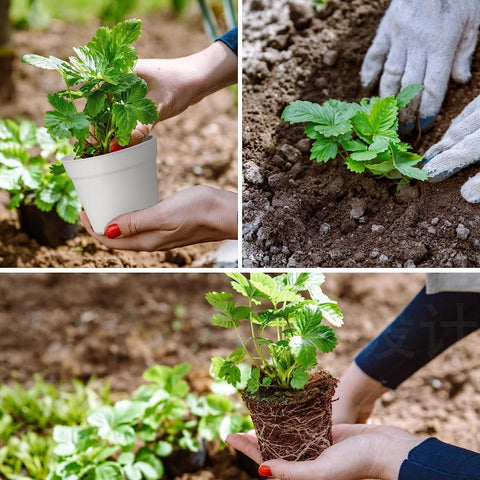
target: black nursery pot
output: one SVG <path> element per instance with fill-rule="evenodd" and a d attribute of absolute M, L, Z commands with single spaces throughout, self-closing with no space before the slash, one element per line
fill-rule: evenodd
<path fill-rule="evenodd" d="M 54 209 L 48 212 L 43 212 L 33 205 L 27 205 L 21 204 L 18 210 L 21 230 L 30 237 L 36 239 L 40 245 L 55 247 L 64 244 L 67 240 L 75 237 L 78 232 L 77 224 L 69 224 L 60 218 Z"/>
<path fill-rule="evenodd" d="M 167 478 L 173 478 L 177 476 L 181 476 L 185 473 L 192 473 L 202 469 L 207 465 L 208 456 L 207 443 L 204 441 L 200 443 L 200 448 L 198 452 L 176 448 L 173 450 L 172 454 L 162 460 L 165 467 Z"/>

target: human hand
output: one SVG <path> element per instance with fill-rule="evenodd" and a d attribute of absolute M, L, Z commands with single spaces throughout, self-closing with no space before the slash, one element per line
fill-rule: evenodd
<path fill-rule="evenodd" d="M 447 89 L 450 76 L 459 83 L 466 83 L 471 77 L 470 65 L 472 55 L 476 45 L 480 21 L 480 3 L 476 0 L 465 0 L 461 2 L 454 0 L 392 0 L 380 24 L 375 38 L 365 57 L 361 71 L 361 79 L 364 87 L 372 88 L 381 74 L 380 85 L 380 96 L 384 97 L 397 94 L 404 87 L 411 84 L 423 84 L 424 88 L 400 114 L 400 123 L 404 132 L 409 133 L 419 121 L 420 128 L 425 130 L 433 125 L 435 118 L 441 107 Z"/>
<path fill-rule="evenodd" d="M 295 462 L 280 460 L 272 460 L 262 463 L 255 434 L 251 432 L 244 434 L 232 434 L 227 437 L 226 442 L 260 464 L 259 471 L 260 475 L 277 477 L 283 480 L 351 480 L 372 479 L 397 480 L 402 463 L 407 457 L 410 450 L 420 444 L 423 440 L 395 427 L 371 425 L 351 425 L 345 424 L 333 426 L 333 436 L 334 444 L 323 452 L 317 459 L 311 461 Z"/>
<path fill-rule="evenodd" d="M 206 186 L 196 186 L 176 193 L 168 197 L 163 201 L 149 208 L 121 215 L 112 220 L 106 228 L 106 236 L 97 234 L 93 230 L 85 212 L 80 213 L 80 218 L 88 233 L 109 248 L 124 250 L 147 251 L 162 251 L 199 243 L 237 238 L 237 195 L 231 192 L 227 192 Z"/>
<path fill-rule="evenodd" d="M 237 79 L 238 58 L 222 41 L 217 41 L 202 51 L 186 57 L 171 59 L 138 59 L 134 72 L 146 81 L 148 88 L 148 96 L 156 103 L 159 113 L 158 122 L 179 114 L 208 95 L 222 88 L 235 83 Z M 150 132 L 152 125 L 146 125 L 138 124 L 131 137 L 131 146 L 140 143 Z"/>
<path fill-rule="evenodd" d="M 458 117 L 454 119 L 442 139 L 428 150 L 425 155 L 427 159 L 422 169 L 427 172 L 430 181 L 435 182 L 446 179 L 458 171 L 480 160 L 480 95 L 468 105 Z M 480 203 L 480 174 L 477 174 L 466 182 L 461 189 L 461 196 L 470 203 Z"/>
<path fill-rule="evenodd" d="M 353 361 L 342 376 L 336 389 L 335 396 L 338 400 L 332 403 L 332 419 L 334 424 L 350 423 L 351 424 L 368 422 L 372 413 L 376 401 L 381 395 L 389 390 L 379 382 L 365 374 Z"/>

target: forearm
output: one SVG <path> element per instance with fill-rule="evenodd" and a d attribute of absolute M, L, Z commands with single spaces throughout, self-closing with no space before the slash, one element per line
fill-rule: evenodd
<path fill-rule="evenodd" d="M 378 381 L 386 387 L 394 389 L 410 376 L 454 343 L 476 330 L 480 327 L 480 295 L 475 293 L 455 293 L 445 292 L 434 295 L 426 295 L 425 289 L 422 290 L 395 320 L 374 340 L 362 350 L 355 360 L 359 368 L 370 377 Z"/>

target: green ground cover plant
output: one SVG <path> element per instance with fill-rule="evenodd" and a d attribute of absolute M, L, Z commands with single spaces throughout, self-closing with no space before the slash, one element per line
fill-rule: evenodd
<path fill-rule="evenodd" d="M 321 105 L 311 102 L 298 100 L 289 104 L 282 113 L 282 119 L 292 124 L 306 123 L 305 135 L 313 141 L 310 159 L 319 162 L 326 162 L 340 155 L 349 170 L 358 173 L 368 172 L 376 176 L 397 180 L 401 183 L 408 183 L 412 179 L 424 181 L 428 175 L 417 165 L 424 158 L 410 151 L 412 146 L 400 140 L 398 131 L 399 127 L 399 111 L 406 106 L 422 89 L 423 85 L 410 85 L 403 89 L 397 96 L 365 98 L 358 103 L 350 103 L 332 99 L 328 100 Z"/>
<path fill-rule="evenodd" d="M 325 320 L 335 326 L 342 326 L 343 318 L 337 303 L 325 295 L 320 286 L 325 279 L 322 273 L 288 273 L 272 277 L 262 273 L 252 273 L 249 279 L 241 273 L 229 273 L 232 289 L 243 297 L 247 304 L 239 304 L 232 293 L 220 292 L 211 292 L 206 294 L 207 301 L 221 312 L 212 315 L 212 323 L 217 326 L 236 330 L 241 346 L 226 358 L 216 357 L 212 358 L 212 374 L 236 387 L 242 384 L 242 373 L 239 365 L 247 360 L 252 366 L 246 376 L 246 389 L 253 394 L 262 386 L 278 386 L 286 388 L 301 389 L 306 385 L 309 379 L 309 371 L 317 366 L 317 352 L 327 353 L 333 350 L 337 344 L 336 334 L 330 326 L 323 324 Z M 248 325 L 249 336 L 245 337 L 239 329 L 242 324 Z M 310 298 L 304 297 L 303 292 L 308 293 Z"/>
<path fill-rule="evenodd" d="M 74 48 L 75 55 L 65 61 L 52 56 L 46 57 L 33 54 L 23 55 L 22 61 L 39 68 L 59 71 L 66 85 L 66 89 L 46 96 L 53 109 L 45 114 L 45 126 L 52 137 L 57 140 L 75 138 L 74 152 L 76 158 L 84 158 L 108 153 L 115 137 L 118 141 L 118 145 L 125 146 L 130 142 L 130 136 L 138 121 L 144 124 L 153 123 L 158 117 L 156 105 L 152 100 L 146 98 L 147 88 L 146 82 L 132 72 L 138 57 L 132 44 L 140 37 L 142 26 L 141 20 L 131 19 L 116 24 L 113 28 L 104 27 L 99 28 L 89 43 L 83 47 Z M 77 105 L 80 99 L 86 101 L 82 110 L 78 110 Z M 63 167 L 59 167 L 56 173 L 63 171 Z"/>
<path fill-rule="evenodd" d="M 59 159 L 72 152 L 72 148 L 65 139 L 54 140 L 43 127 L 38 128 L 33 122 L 26 120 L 16 121 L 8 119 L 0 121 L 0 188 L 7 190 L 11 196 L 8 208 L 13 209 L 18 208 L 21 204 L 33 205 L 43 212 L 49 212 L 54 208 L 61 219 L 72 224 L 76 223 L 81 210 L 81 206 L 71 180 L 65 175 L 61 176 L 51 175 L 49 167 L 54 164 L 60 166 Z"/>

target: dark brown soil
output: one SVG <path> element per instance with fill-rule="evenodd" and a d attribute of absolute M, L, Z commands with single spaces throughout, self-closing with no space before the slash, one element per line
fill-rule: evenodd
<path fill-rule="evenodd" d="M 157 125 L 153 131 L 158 140 L 158 152 L 157 159 L 160 199 L 191 186 L 205 184 L 232 191 L 237 191 L 237 108 L 234 96 L 227 88 L 210 96 L 180 115 Z M 211 253 L 219 247 L 219 243 L 213 243 L 177 249 L 167 252 L 121 252 L 108 249 L 94 240 L 81 228 L 79 236 L 56 248 L 39 247 L 38 243 L 19 231 L 19 225 L 16 213 L 7 211 L 8 195 L 0 191 L 0 267 L 184 267 L 209 266 L 211 262 Z M 39 125 L 43 123 L 43 116 L 49 107 L 45 94 L 62 88 L 61 80 L 56 72 L 41 71 L 20 62 L 21 56 L 27 52 L 66 58 L 72 53 L 72 46 L 83 45 L 88 42 L 98 26 L 93 24 L 82 26 L 57 22 L 46 32 L 16 32 L 13 36 L 16 52 L 14 71 L 15 96 L 13 101 L 0 103 L 0 118 L 10 118 L 19 115 L 32 119 Z M 190 54 L 200 50 L 209 44 L 199 19 L 181 20 L 171 18 L 167 15 L 156 14 L 144 19 L 143 33 L 136 45 L 141 58 L 173 58 Z"/>
<path fill-rule="evenodd" d="M 144 369 L 157 363 L 171 365 L 184 361 L 192 362 L 193 368 L 188 379 L 194 391 L 205 394 L 211 381 L 209 373 L 210 358 L 214 355 L 224 356 L 239 346 L 235 332 L 211 326 L 210 319 L 213 310 L 203 298 L 206 291 L 228 291 L 227 279 L 221 274 L 37 274 L 0 274 L 0 383 L 11 382 L 13 371 L 20 382 L 29 385 L 33 373 L 40 372 L 51 382 L 76 377 L 86 379 L 95 374 L 101 379 L 111 381 L 114 391 L 131 392 L 142 382 L 141 374 Z M 452 347 L 394 391 L 384 395 L 374 411 L 373 422 L 400 427 L 423 437 L 432 436 L 480 452 L 480 352 L 479 348 L 480 332 L 476 332 Z M 338 330 L 339 344 L 335 351 L 321 358 L 321 367 L 339 378 L 357 352 L 395 317 L 420 289 L 424 282 L 424 275 L 407 273 L 389 274 L 328 274 L 324 290 L 332 298 L 338 299 L 345 316 L 345 326 Z M 219 454 L 212 450 L 208 468 L 194 474 L 183 475 L 182 480 L 246 480 L 253 478 L 237 468 L 229 451 Z"/>
<path fill-rule="evenodd" d="M 330 0 L 328 7 L 320 14 L 308 9 L 299 13 L 287 5 L 297 3 L 292 0 L 251 0 L 244 3 L 243 118 L 243 217 L 244 225 L 243 267 L 302 267 L 474 267 L 480 265 L 480 211 L 476 205 L 469 204 L 460 196 L 460 186 L 479 169 L 473 166 L 438 184 L 420 183 L 399 191 L 392 182 L 352 173 L 339 161 L 317 164 L 309 160 L 310 141 L 304 138 L 302 126 L 289 126 L 280 120 L 280 114 L 289 102 L 300 98 L 321 103 L 330 98 L 356 102 L 370 93 L 361 90 L 359 73 L 362 62 L 389 0 Z M 454 117 L 480 93 L 480 49 L 476 50 L 472 66 L 473 78 L 465 87 L 451 83 L 440 115 L 433 130 L 424 134 L 420 140 L 415 137 L 406 139 L 421 153 L 440 139 Z M 471 232 L 466 236 L 456 231 L 460 224 Z"/>
<path fill-rule="evenodd" d="M 303 390 L 288 390 L 278 387 L 261 387 L 254 395 L 244 390 L 242 397 L 250 413 L 255 429 L 259 444 L 260 453 L 263 461 L 279 458 L 291 461 L 303 461 L 315 459 L 332 444 L 332 399 L 334 395 L 337 382 L 328 372 L 322 371 L 313 375 Z"/>

